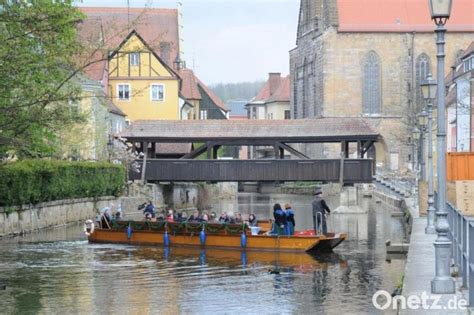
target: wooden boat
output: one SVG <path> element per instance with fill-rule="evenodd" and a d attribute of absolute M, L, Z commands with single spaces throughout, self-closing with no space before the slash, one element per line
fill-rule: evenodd
<path fill-rule="evenodd" d="M 297 235 L 287 236 L 265 235 L 265 230 L 269 227 L 262 224 L 262 231 L 257 235 L 252 235 L 247 225 L 243 224 L 232 224 L 184 223 L 152 222 L 144 221 L 112 221 L 111 228 L 107 229 L 98 228 L 91 232 L 88 238 L 90 243 L 115 243 L 140 245 L 186 246 L 204 248 L 239 249 L 266 251 L 295 252 L 321 252 L 330 251 L 347 238 L 347 233 L 329 233 L 325 235 L 312 235 L 314 231 L 301 232 Z"/>

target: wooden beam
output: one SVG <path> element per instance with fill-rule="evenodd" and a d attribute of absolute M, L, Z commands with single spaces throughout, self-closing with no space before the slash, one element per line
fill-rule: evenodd
<path fill-rule="evenodd" d="M 181 159 L 193 159 L 204 153 L 207 149 L 207 142 L 196 149 L 189 153 L 183 156 Z"/>
<path fill-rule="evenodd" d="M 280 150 L 279 154 L 280 152 L 280 159 L 284 159 L 284 154 L 285 150 L 284 149 L 280 147 L 279 150 Z"/>
<path fill-rule="evenodd" d="M 148 152 L 148 142 L 143 142 L 143 153 L 144 155 L 142 168 L 141 179 L 144 184 L 146 179 L 145 176 L 146 172 L 146 168 Z"/>
<path fill-rule="evenodd" d="M 357 142 L 357 158 L 362 158 L 362 143 L 359 139 Z"/>
<path fill-rule="evenodd" d="M 220 147 L 220 145 L 213 145 L 212 150 L 213 148 L 213 152 L 212 156 L 213 154 L 212 158 L 214 159 L 218 159 L 218 150 Z"/>
<path fill-rule="evenodd" d="M 342 187 L 344 183 L 344 165 L 345 161 L 344 156 L 345 156 L 344 152 L 341 152 L 340 157 L 341 155 L 340 162 L 340 167 L 339 182 L 342 189 Z"/>
<path fill-rule="evenodd" d="M 212 159 L 212 147 L 213 143 L 211 142 L 207 142 L 207 158 L 208 160 Z"/>
<path fill-rule="evenodd" d="M 309 157 L 302 153 L 298 151 L 292 147 L 286 144 L 280 142 L 279 144 L 280 148 L 281 148 L 300 158 L 303 159 L 310 159 Z"/>
<path fill-rule="evenodd" d="M 274 143 L 273 148 L 274 146 L 274 159 L 280 159 L 280 152 L 278 142 Z"/>
<path fill-rule="evenodd" d="M 362 149 L 362 157 L 364 157 L 364 156 L 372 146 L 374 143 L 374 141 L 366 141 L 363 146 Z"/>

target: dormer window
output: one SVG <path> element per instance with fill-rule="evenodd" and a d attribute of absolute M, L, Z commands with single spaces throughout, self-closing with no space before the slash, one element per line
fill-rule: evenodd
<path fill-rule="evenodd" d="M 130 64 L 132 66 L 139 66 L 140 62 L 140 54 L 138 52 L 134 52 L 129 54 Z"/>

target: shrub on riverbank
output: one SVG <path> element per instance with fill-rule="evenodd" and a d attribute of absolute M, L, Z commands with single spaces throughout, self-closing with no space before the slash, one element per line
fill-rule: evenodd
<path fill-rule="evenodd" d="M 117 196 L 121 194 L 125 183 L 125 171 L 124 166 L 101 162 L 78 162 L 47 160 L 24 160 L 17 162 L 0 165 L 0 206 L 5 206 L 29 204 L 34 204 L 42 202 L 66 199 L 108 196 Z"/>

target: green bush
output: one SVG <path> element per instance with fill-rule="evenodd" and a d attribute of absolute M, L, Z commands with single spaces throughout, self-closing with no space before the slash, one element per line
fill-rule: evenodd
<path fill-rule="evenodd" d="M 79 162 L 40 160 L 24 160 L 17 162 L 0 165 L 0 206 L 7 206 L 28 204 L 65 199 L 107 196 L 119 196 L 124 188 L 125 180 L 125 171 L 124 166 L 101 162 Z"/>

